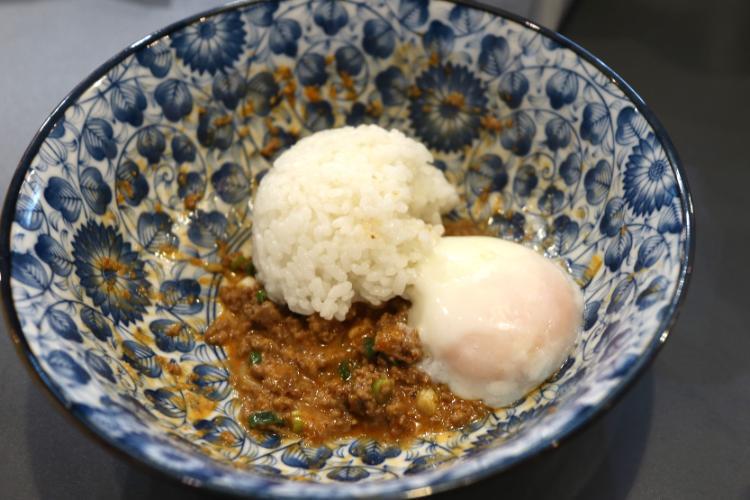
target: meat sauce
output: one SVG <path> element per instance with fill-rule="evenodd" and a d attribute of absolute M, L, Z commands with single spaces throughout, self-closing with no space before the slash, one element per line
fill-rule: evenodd
<path fill-rule="evenodd" d="M 221 346 L 227 351 L 231 382 L 240 398 L 244 425 L 251 431 L 273 431 L 285 435 L 300 436 L 312 443 L 320 443 L 339 438 L 364 436 L 383 441 L 406 441 L 427 433 L 456 429 L 486 416 L 491 410 L 480 401 L 467 401 L 456 396 L 443 384 L 435 384 L 417 366 L 423 355 L 417 332 L 407 326 L 408 302 L 397 297 L 379 308 L 359 303 L 352 307 L 345 321 L 325 320 L 317 315 L 301 316 L 269 301 L 258 284 L 251 287 L 231 282 L 219 289 L 223 312 L 207 330 L 206 341 Z M 468 225 L 451 224 L 447 229 L 450 234 L 474 232 Z M 242 269 L 247 268 L 247 261 L 243 260 Z"/>

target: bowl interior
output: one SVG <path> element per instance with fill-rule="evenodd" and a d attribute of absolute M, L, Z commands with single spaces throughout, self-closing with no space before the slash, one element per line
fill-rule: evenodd
<path fill-rule="evenodd" d="M 474 8 L 441 1 L 288 0 L 235 6 L 180 24 L 118 56 L 70 96 L 39 134 L 21 165 L 22 185 L 8 196 L 6 252 L 10 252 L 9 316 L 37 372 L 71 412 L 102 438 L 140 460 L 188 482 L 236 492 L 322 496 L 396 492 L 443 485 L 502 468 L 547 445 L 585 421 L 629 379 L 657 345 L 681 289 L 687 257 L 687 196 L 668 144 L 643 113 L 644 108 L 593 60 L 534 27 Z M 243 432 L 221 349 L 204 344 L 203 332 L 217 314 L 216 294 L 222 281 L 195 262 L 217 260 L 217 240 L 231 249 L 247 249 L 252 213 L 247 204 L 252 190 L 278 154 L 300 137 L 322 129 L 370 122 L 402 130 L 431 148 L 437 165 L 462 193 L 466 204 L 449 217 L 487 221 L 498 236 L 524 242 L 565 263 L 585 293 L 585 326 L 575 351 L 553 379 L 521 401 L 472 426 L 400 446 L 354 439 L 313 448 L 269 434 L 259 438 Z"/>

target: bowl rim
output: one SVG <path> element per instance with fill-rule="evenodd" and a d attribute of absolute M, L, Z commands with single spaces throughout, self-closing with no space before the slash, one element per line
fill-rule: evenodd
<path fill-rule="evenodd" d="M 491 462 L 485 468 L 447 479 L 434 471 L 425 475 L 424 485 L 416 488 L 398 488 L 399 480 L 393 480 L 394 487 L 376 494 L 403 497 L 418 497 L 463 486 L 511 469 L 533 457 L 557 447 L 595 422 L 629 390 L 645 371 L 669 336 L 683 304 L 693 270 L 695 247 L 695 224 L 694 207 L 686 173 L 678 154 L 665 129 L 641 96 L 618 74 L 596 56 L 564 35 L 500 8 L 479 3 L 475 0 L 442 0 L 447 2 L 466 6 L 512 21 L 551 39 L 564 48 L 572 51 L 603 74 L 620 89 L 647 121 L 670 161 L 681 201 L 685 235 L 676 290 L 671 299 L 668 309 L 647 348 L 617 384 L 611 388 L 603 400 L 577 415 L 554 436 L 550 436 L 508 460 Z M 56 122 L 79 97 L 110 70 L 140 49 L 204 18 L 270 0 L 238 0 L 184 18 L 142 37 L 100 65 L 66 95 L 47 117 L 22 155 L 7 189 L 0 220 L 0 296 L 5 327 L 18 354 L 36 381 L 46 388 L 45 392 L 83 433 L 128 462 L 145 470 L 203 491 L 242 496 L 270 496 L 265 492 L 246 487 L 239 489 L 194 481 L 117 443 L 90 426 L 74 411 L 40 364 L 24 335 L 13 301 L 10 280 L 11 232 L 19 191 L 33 160 Z M 336 497 L 335 485 L 304 485 L 317 490 L 316 496 Z"/>

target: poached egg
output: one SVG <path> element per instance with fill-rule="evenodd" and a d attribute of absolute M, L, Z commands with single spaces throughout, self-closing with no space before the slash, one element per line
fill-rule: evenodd
<path fill-rule="evenodd" d="M 488 406 L 501 407 L 514 402 L 539 385 L 560 368 L 575 343 L 582 321 L 583 298 L 580 289 L 565 271 L 552 261 L 521 245 L 496 238 L 479 236 L 442 237 L 432 255 L 419 264 L 416 283 L 407 291 L 412 304 L 408 320 L 410 326 L 417 329 L 426 355 L 422 367 L 433 380 L 447 384 L 455 394 L 465 399 L 482 399 Z"/>

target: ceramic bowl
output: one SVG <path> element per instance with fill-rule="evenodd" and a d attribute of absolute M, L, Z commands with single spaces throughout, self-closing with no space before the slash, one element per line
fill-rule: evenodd
<path fill-rule="evenodd" d="M 7 195 L 2 222 L 2 292 L 9 331 L 42 382 L 75 418 L 101 440 L 135 460 L 189 484 L 237 494 L 319 497 L 427 494 L 498 472 L 560 441 L 611 404 L 654 355 L 665 340 L 686 287 L 693 236 L 691 204 L 683 171 L 667 135 L 635 92 L 599 60 L 564 37 L 508 14 L 438 0 L 286 0 L 236 4 L 182 21 L 144 39 L 114 57 L 77 87 L 48 118 L 22 158 Z M 204 344 L 203 332 L 216 316 L 219 278 L 193 263 L 216 260 L 218 239 L 233 250 L 247 245 L 252 214 L 246 202 L 276 156 L 297 139 L 320 129 L 373 122 L 403 131 L 429 146 L 446 177 L 458 187 L 466 204 L 450 216 L 487 221 L 498 236 L 520 241 L 565 262 L 585 293 L 585 322 L 576 350 L 556 375 L 525 399 L 457 432 L 427 436 L 403 447 L 356 438 L 313 447 L 272 434 L 251 437 L 242 428 L 222 349 Z"/>

